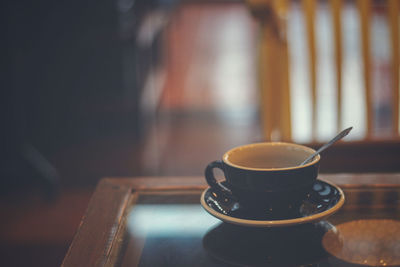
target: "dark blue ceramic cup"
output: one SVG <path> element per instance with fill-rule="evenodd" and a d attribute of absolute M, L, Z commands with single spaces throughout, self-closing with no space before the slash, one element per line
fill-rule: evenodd
<path fill-rule="evenodd" d="M 225 197 L 237 201 L 240 205 L 249 209 L 266 209 L 270 211 L 289 210 L 293 209 L 297 210 L 316 180 L 318 175 L 320 156 L 318 155 L 308 164 L 301 166 L 300 165 L 306 158 L 316 151 L 308 147 L 296 144 L 280 142 L 266 142 L 245 145 L 234 148 L 230 150 L 223 155 L 222 160 L 213 161 L 206 167 L 205 172 L 206 181 L 216 194 L 221 194 Z M 213 171 L 216 167 L 223 171 L 225 177 L 225 181 L 219 183 L 216 179 Z"/>

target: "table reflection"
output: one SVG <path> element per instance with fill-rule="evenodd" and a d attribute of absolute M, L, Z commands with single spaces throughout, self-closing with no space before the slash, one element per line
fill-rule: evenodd
<path fill-rule="evenodd" d="M 122 266 L 244 266 L 264 265 L 271 266 L 288 266 L 313 265 L 328 257 L 321 243 L 323 235 L 335 227 L 325 220 L 315 224 L 304 224 L 292 227 L 272 228 L 250 228 L 223 223 L 208 214 L 197 204 L 137 204 L 129 214 L 127 224 L 130 241 L 127 246 Z M 136 254 L 140 255 L 136 260 L 131 256 Z"/>
<path fill-rule="evenodd" d="M 205 231 L 219 222 L 216 218 L 205 215 L 203 210 L 200 205 L 196 204 L 178 205 L 180 204 L 142 204 L 136 206 L 134 212 L 130 213 L 128 221 L 128 229 L 135 235 L 140 236 L 163 237 L 167 238 L 176 237 L 195 237 L 202 236 Z"/>
<path fill-rule="evenodd" d="M 134 207 L 128 218 L 128 232 L 130 237 L 121 266 L 222 266 L 216 262 L 204 251 L 202 243 L 202 238 L 207 231 L 220 223 L 220 221 L 206 213 L 199 204 L 139 204 Z"/>

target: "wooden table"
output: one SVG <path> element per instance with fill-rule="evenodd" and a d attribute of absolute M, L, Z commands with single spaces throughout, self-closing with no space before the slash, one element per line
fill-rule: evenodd
<path fill-rule="evenodd" d="M 345 191 L 346 202 L 340 211 L 321 223 L 285 228 L 273 228 L 260 229 L 240 227 L 222 223 L 204 211 L 199 204 L 200 193 L 207 187 L 203 177 L 151 177 L 129 178 L 106 178 L 99 183 L 75 237 L 61 266 L 221 266 L 262 264 L 307 265 L 320 264 L 330 266 L 357 266 L 349 262 L 369 264 L 375 259 L 360 259 L 363 255 L 347 261 L 346 256 L 334 254 L 336 247 L 321 246 L 327 236 L 327 232 L 331 233 L 339 231 L 337 242 L 346 242 L 346 223 L 363 222 L 376 222 L 395 227 L 391 236 L 396 236 L 400 230 L 400 189 L 400 174 L 341 174 L 329 175 L 319 174 L 323 179 L 336 183 Z M 383 261 L 398 260 L 395 255 L 384 255 Z M 400 241 L 394 241 L 394 247 L 400 251 Z M 271 241 L 257 240 L 261 236 Z M 336 242 L 328 240 L 328 246 Z M 250 248 L 252 255 L 245 251 Z M 315 236 L 315 240 L 310 237 L 304 235 Z M 235 236 L 236 240 L 230 240 Z"/>

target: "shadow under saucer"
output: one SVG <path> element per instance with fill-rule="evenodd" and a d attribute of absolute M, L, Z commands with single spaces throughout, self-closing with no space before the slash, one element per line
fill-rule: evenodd
<path fill-rule="evenodd" d="M 244 266 L 257 266 L 261 265 L 280 266 L 295 266 L 316 264 L 328 256 L 322 245 L 322 236 L 327 232 L 335 227 L 325 220 L 314 224 L 303 224 L 289 227 L 261 228 L 246 227 L 224 223 L 220 224 L 206 233 L 203 239 L 203 245 L 208 254 L 220 261 L 233 265 Z"/>

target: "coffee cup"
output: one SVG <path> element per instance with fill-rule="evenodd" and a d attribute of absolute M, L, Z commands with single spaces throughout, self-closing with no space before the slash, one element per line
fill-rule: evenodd
<path fill-rule="evenodd" d="M 273 212 L 297 210 L 316 180 L 318 175 L 320 156 L 318 155 L 309 163 L 304 165 L 300 165 L 305 159 L 316 151 L 311 148 L 297 144 L 281 142 L 264 142 L 244 145 L 234 148 L 228 151 L 223 155 L 222 160 L 213 161 L 206 167 L 205 172 L 206 181 L 215 194 L 220 194 L 226 198 L 235 200 L 240 205 L 248 209 L 267 210 Z M 221 169 L 225 177 L 225 181 L 219 182 L 215 179 L 214 172 L 215 168 Z"/>

